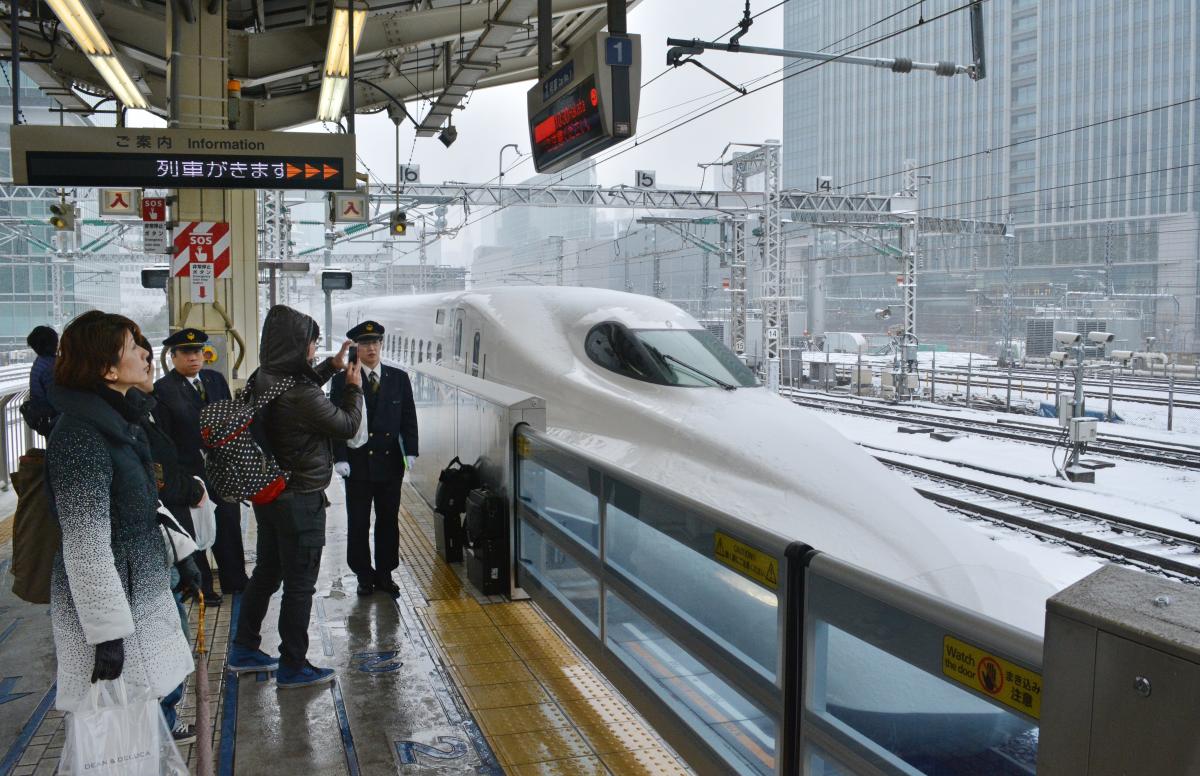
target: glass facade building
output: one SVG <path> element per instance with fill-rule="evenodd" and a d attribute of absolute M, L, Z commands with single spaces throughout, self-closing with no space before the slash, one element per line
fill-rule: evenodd
<path fill-rule="evenodd" d="M 1010 249 L 1015 268 L 1010 285 L 1021 318 L 1042 315 L 1052 308 L 1085 308 L 1099 315 L 1137 315 L 1167 349 L 1190 352 L 1200 346 L 1197 296 L 1200 208 L 1200 0 L 1013 0 L 984 3 L 987 77 L 980 81 L 829 63 L 794 62 L 784 72 L 797 74 L 784 82 L 784 178 L 786 187 L 810 191 L 825 174 L 840 191 L 888 194 L 901 189 L 906 159 L 921 165 L 920 206 L 928 214 L 1014 223 L 1015 245 L 964 236 L 926 236 L 923 241 L 918 324 L 929 335 L 986 348 L 993 343 L 1005 286 L 1003 267 Z M 913 7 L 900 0 L 862 0 L 851 3 L 793 0 L 784 7 L 786 48 L 965 63 L 971 60 L 969 15 L 956 0 L 930 0 Z M 845 242 L 831 247 L 847 260 L 829 263 L 829 328 L 877 326 L 854 297 L 896 297 L 894 263 Z M 926 23 L 872 45 L 861 46 L 914 25 L 923 13 Z"/>

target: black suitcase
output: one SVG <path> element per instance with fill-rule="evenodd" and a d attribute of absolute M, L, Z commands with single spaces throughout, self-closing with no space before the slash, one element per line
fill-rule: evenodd
<path fill-rule="evenodd" d="M 504 499 L 487 488 L 475 488 L 467 494 L 463 526 L 471 545 L 484 541 L 501 539 L 508 533 Z"/>
<path fill-rule="evenodd" d="M 463 533 L 460 518 L 457 514 L 448 517 L 438 512 L 434 512 L 434 524 L 435 542 L 437 553 L 447 563 L 463 562 Z"/>
<path fill-rule="evenodd" d="M 499 540 L 482 540 L 467 552 L 466 563 L 469 581 L 484 595 L 507 595 L 509 591 L 507 554 L 505 551 L 506 543 Z"/>

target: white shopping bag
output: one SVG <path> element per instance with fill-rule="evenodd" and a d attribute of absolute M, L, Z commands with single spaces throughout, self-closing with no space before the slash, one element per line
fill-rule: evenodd
<path fill-rule="evenodd" d="M 75 710 L 66 715 L 66 738 L 59 768 L 59 776 L 187 776 L 188 771 L 169 731 L 158 700 L 145 688 L 138 687 L 131 695 L 123 678 L 94 683 L 86 700 Z"/>
<path fill-rule="evenodd" d="M 216 535 L 215 504 L 205 488 L 205 497 L 199 506 L 190 508 L 190 512 L 195 530 L 195 542 L 198 550 L 207 551 L 215 543 Z M 203 482 L 196 478 L 200 482 L 202 489 L 204 486 Z"/>

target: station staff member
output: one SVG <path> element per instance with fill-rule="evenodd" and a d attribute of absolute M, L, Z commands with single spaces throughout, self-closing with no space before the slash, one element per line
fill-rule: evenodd
<path fill-rule="evenodd" d="M 346 337 L 356 342 L 366 411 L 364 422 L 368 424 L 367 443 L 352 449 L 343 441 L 334 442 L 335 471 L 345 479 L 348 517 L 347 563 L 358 578 L 358 595 L 368 595 L 378 589 L 394 597 L 399 595 L 399 588 L 390 573 L 399 566 L 399 533 L 398 520 L 402 480 L 414 457 L 418 455 L 418 429 L 411 383 L 405 371 L 380 363 L 384 327 L 374 321 L 364 321 L 347 332 Z M 337 404 L 345 387 L 345 374 L 338 374 L 332 381 L 331 400 Z M 369 543 L 372 505 L 375 513 L 375 545 L 373 555 Z"/>
<path fill-rule="evenodd" d="M 204 347 L 208 340 L 206 332 L 192 328 L 186 328 L 163 340 L 163 346 L 169 348 L 174 369 L 154 383 L 154 395 L 159 407 L 169 415 L 168 425 L 172 431 L 181 467 L 190 474 L 204 479 L 203 445 L 200 433 L 200 410 L 208 404 L 232 397 L 224 375 L 214 370 L 204 369 Z M 242 592 L 247 584 L 241 526 L 241 506 L 223 502 L 216 498 L 212 487 L 206 483 L 206 488 L 215 505 L 217 533 L 212 550 L 218 565 L 222 590 L 226 593 Z M 206 603 L 219 604 L 222 598 L 212 588 L 212 574 L 205 554 L 200 554 L 200 565 Z"/>

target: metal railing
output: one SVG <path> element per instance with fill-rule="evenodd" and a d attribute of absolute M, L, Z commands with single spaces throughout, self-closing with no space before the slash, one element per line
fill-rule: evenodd
<path fill-rule="evenodd" d="M 532 596 L 699 772 L 753 774 L 844 772 L 890 774 L 951 773 L 959 760 L 981 772 L 998 772 L 984 759 L 1011 739 L 1036 752 L 1036 705 L 1040 696 L 1040 639 L 812 550 L 803 543 L 718 511 L 543 433 L 519 425 L 514 432 L 514 553 L 517 584 Z M 1016 681 L 1025 684 L 1016 700 L 999 696 Z M 970 660 L 987 668 L 971 675 Z M 960 744 L 940 745 L 944 733 Z"/>
<path fill-rule="evenodd" d="M 0 416 L 3 420 L 3 429 L 0 435 L 0 458 L 3 462 L 3 470 L 0 474 L 0 491 L 8 491 L 11 487 L 10 474 L 17 471 L 20 457 L 31 447 L 45 447 L 45 440 L 25 424 L 19 410 L 20 405 L 29 397 L 29 363 L 0 368 Z"/>

